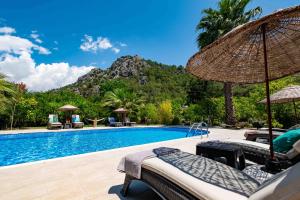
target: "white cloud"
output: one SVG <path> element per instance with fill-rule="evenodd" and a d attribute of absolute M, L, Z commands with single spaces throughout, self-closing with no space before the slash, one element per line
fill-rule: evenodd
<path fill-rule="evenodd" d="M 35 42 L 39 43 L 40 45 L 43 41 L 40 39 L 40 35 L 36 33 L 38 32 L 36 31 L 32 31 L 32 33 L 30 35 L 31 38 L 35 40 Z"/>
<path fill-rule="evenodd" d="M 13 81 L 20 82 L 27 77 L 34 73 L 35 62 L 34 61 L 29 53 L 25 51 L 24 51 L 20 53 L 21 54 L 16 56 L 9 54 L 5 54 L 1 55 L 0 68 L 0 72 L 3 73 L 8 76 L 9 79 Z"/>
<path fill-rule="evenodd" d="M 89 66 L 81 66 L 79 67 L 75 66 L 71 66 L 67 63 L 61 62 L 62 63 L 42 64 L 39 65 L 34 68 L 34 73 L 22 80 L 27 86 L 29 88 L 34 91 L 44 91 L 60 87 L 76 82 L 79 77 L 87 73 L 92 69 L 95 67 Z"/>
<path fill-rule="evenodd" d="M 35 39 L 39 38 L 39 35 L 35 33 L 37 32 L 33 31 L 30 35 L 31 38 Z"/>
<path fill-rule="evenodd" d="M 118 44 L 122 47 L 127 47 L 127 44 L 121 42 Z"/>
<path fill-rule="evenodd" d="M 118 53 L 120 52 L 120 49 L 117 48 L 113 46 L 113 45 L 108 38 L 102 37 L 97 37 L 96 41 L 95 39 L 94 41 L 93 37 L 86 34 L 85 34 L 83 39 L 81 40 L 82 42 L 81 46 L 80 44 L 80 49 L 83 51 L 90 52 L 94 52 L 95 54 L 98 50 L 102 50 L 111 49 L 113 52 Z"/>
<path fill-rule="evenodd" d="M 112 51 L 117 54 L 118 53 L 120 52 L 120 49 L 115 47 L 114 48 L 113 46 Z"/>
<path fill-rule="evenodd" d="M 99 48 L 101 49 L 105 49 L 112 48 L 112 44 L 110 42 L 107 38 L 104 38 L 98 37 L 96 43 L 97 43 Z"/>
<path fill-rule="evenodd" d="M 9 80 L 16 82 L 24 82 L 30 91 L 44 91 L 60 87 L 76 82 L 79 77 L 89 72 L 94 66 L 72 66 L 67 63 L 62 62 L 60 63 L 44 64 L 44 63 L 37 65 L 36 64 L 28 52 L 23 51 L 20 55 L 3 54 L 1 57 L 0 66 L 0 71 L 8 76 Z"/>
<path fill-rule="evenodd" d="M 43 47 L 39 46 L 35 46 L 34 48 L 39 51 L 40 55 L 41 54 L 47 55 L 52 53 L 47 49 Z"/>
<path fill-rule="evenodd" d="M 9 27 L 5 26 L 6 27 L 0 27 L 0 33 L 5 34 L 11 34 L 16 32 L 14 28 Z"/>
<path fill-rule="evenodd" d="M 15 36 L 7 35 L 0 35 L 0 51 L 5 51 L 3 52 L 10 53 L 19 54 L 24 51 L 30 53 L 33 51 L 31 50 L 36 50 L 41 54 L 46 54 L 46 55 L 51 53 L 48 49 L 32 43 L 32 42 L 27 39 Z"/>
<path fill-rule="evenodd" d="M 44 91 L 64 86 L 70 84 L 74 82 L 81 76 L 89 72 L 94 66 L 72 66 L 69 64 L 64 62 L 47 64 L 42 63 L 42 64 L 37 65 L 31 55 L 36 51 L 41 54 L 47 54 L 51 53 L 49 50 L 33 43 L 27 39 L 15 36 L 7 35 L 0 35 L 0 72 L 8 76 L 8 79 L 15 82 L 24 82 L 27 86 L 29 90 L 34 91 Z"/>

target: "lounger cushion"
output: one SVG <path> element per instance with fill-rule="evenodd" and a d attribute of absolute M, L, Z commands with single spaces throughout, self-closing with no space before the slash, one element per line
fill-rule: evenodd
<path fill-rule="evenodd" d="M 266 149 L 268 150 L 269 149 L 269 145 L 268 144 L 260 143 L 252 141 L 237 139 L 227 139 L 225 140 L 224 141 L 224 142 L 235 143 L 239 143 L 247 145 L 251 145 Z"/>
<path fill-rule="evenodd" d="M 110 123 L 114 123 L 115 122 L 115 118 L 113 117 L 108 117 L 109 124 Z"/>
<path fill-rule="evenodd" d="M 58 116 L 54 114 L 50 114 L 48 118 L 49 119 L 49 123 L 57 123 L 58 121 Z"/>
<path fill-rule="evenodd" d="M 255 178 L 258 182 L 262 184 L 263 183 L 267 180 L 271 178 L 274 175 L 269 173 L 264 170 L 264 165 L 259 165 L 256 164 L 248 166 L 246 168 L 242 170 L 243 172 L 247 174 L 251 177 Z"/>
<path fill-rule="evenodd" d="M 172 165 L 165 161 L 160 158 L 152 158 L 144 161 L 142 167 L 152 171 L 173 182 L 194 196 L 200 199 L 213 200 L 224 200 L 224 198 L 232 200 L 241 200 L 248 199 L 246 195 L 234 191 L 234 188 L 237 186 L 242 188 L 246 193 L 256 189 L 259 184 L 254 180 L 246 176 L 241 172 L 223 164 L 206 158 L 197 156 L 197 159 L 194 159 L 196 155 L 186 154 L 184 159 L 179 159 L 178 164 L 182 167 Z M 185 172 L 189 169 L 190 173 L 195 173 L 195 177 Z M 238 184 L 233 183 L 233 179 L 237 181 Z M 216 179 L 216 177 L 222 177 L 222 179 Z M 219 165 L 212 168 L 212 164 L 213 165 Z M 200 157 L 201 163 L 202 164 L 198 163 Z M 203 168 L 198 168 L 200 164 Z M 220 166 L 222 170 L 218 170 Z M 189 166 L 184 164 L 189 163 Z M 213 181 L 216 184 L 212 184 Z M 229 187 L 232 190 L 228 190 Z M 177 157 L 174 153 L 175 157 L 173 158 Z M 219 186 L 223 185 L 224 187 Z"/>
<path fill-rule="evenodd" d="M 61 125 L 63 124 L 59 122 L 56 122 L 52 123 L 49 124 L 53 125 Z"/>
<path fill-rule="evenodd" d="M 297 163 L 297 164 L 282 172 L 274 176 L 269 180 L 267 181 L 258 188 L 257 192 L 256 192 L 250 196 L 249 200 L 275 200 L 273 199 L 280 200 L 299 200 L 300 198 L 300 163 Z"/>
<path fill-rule="evenodd" d="M 274 151 L 282 153 L 286 153 L 290 150 L 291 150 L 294 143 L 300 139 L 300 129 L 296 129 L 287 132 L 273 140 L 274 150 Z"/>
<path fill-rule="evenodd" d="M 246 155 L 247 155 L 247 152 L 251 152 L 251 151 L 256 153 L 258 157 L 264 156 L 266 160 L 268 158 L 270 154 L 269 145 L 267 144 L 260 143 L 246 140 L 234 139 L 228 139 L 223 141 L 225 142 L 238 144 L 243 150 Z M 276 157 L 277 158 L 281 160 L 286 160 L 287 158 L 286 154 L 281 153 L 277 152 L 274 152 Z M 264 162 L 260 164 L 265 164 L 265 162 Z M 246 157 L 248 156 L 245 157 L 248 159 L 250 159 Z"/>
<path fill-rule="evenodd" d="M 78 115 L 72 115 L 72 121 L 73 123 L 80 122 L 80 116 Z"/>

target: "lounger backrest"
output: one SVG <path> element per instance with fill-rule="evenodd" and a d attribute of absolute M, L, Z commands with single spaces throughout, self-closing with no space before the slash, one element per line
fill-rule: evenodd
<path fill-rule="evenodd" d="M 299 184 L 300 176 L 300 163 L 298 163 L 286 170 L 280 173 L 275 175 L 270 179 L 261 185 L 256 192 L 252 194 L 249 198 L 249 200 L 273 200 L 277 199 L 292 200 L 296 200 L 300 199 L 300 182 Z"/>
<path fill-rule="evenodd" d="M 48 121 L 50 123 L 54 123 L 58 122 L 58 115 L 54 114 L 49 114 Z"/>
<path fill-rule="evenodd" d="M 288 154 L 286 154 L 289 159 L 293 159 L 294 158 L 300 154 L 300 140 L 299 140 L 293 144 L 293 148 L 289 151 L 286 153 Z"/>
<path fill-rule="evenodd" d="M 80 116 L 78 115 L 72 115 L 72 121 L 73 123 L 80 122 Z"/>
<path fill-rule="evenodd" d="M 113 117 L 108 117 L 109 124 L 110 123 L 114 123 L 115 122 L 115 118 Z"/>

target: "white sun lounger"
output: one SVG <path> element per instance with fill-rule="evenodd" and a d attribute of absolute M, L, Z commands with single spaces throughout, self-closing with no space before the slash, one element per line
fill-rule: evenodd
<path fill-rule="evenodd" d="M 187 199 L 223 200 L 225 199 L 232 200 L 267 200 L 276 199 L 293 200 L 300 199 L 300 162 L 282 172 L 275 175 L 267 181 L 261 182 L 243 172 L 213 160 L 199 156 L 183 152 L 178 152 L 162 157 L 157 157 L 144 160 L 142 164 L 142 174 L 139 180 L 146 183 L 164 199 L 180 200 Z M 126 175 L 122 192 L 123 195 L 127 195 L 129 186 L 132 180 L 136 180 L 136 178 Z M 294 149 L 298 151 L 300 149 Z"/>

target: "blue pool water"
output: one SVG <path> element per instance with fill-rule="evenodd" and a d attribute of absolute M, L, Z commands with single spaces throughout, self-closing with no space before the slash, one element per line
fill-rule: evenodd
<path fill-rule="evenodd" d="M 36 133 L 22 134 L 4 135 L 0 135 L 0 166 L 12 165 L 16 164 L 48 159 L 67 156 L 104 150 L 136 145 L 181 138 L 185 137 L 188 129 L 182 128 L 124 128 L 122 129 L 88 130 L 58 132 Z"/>

